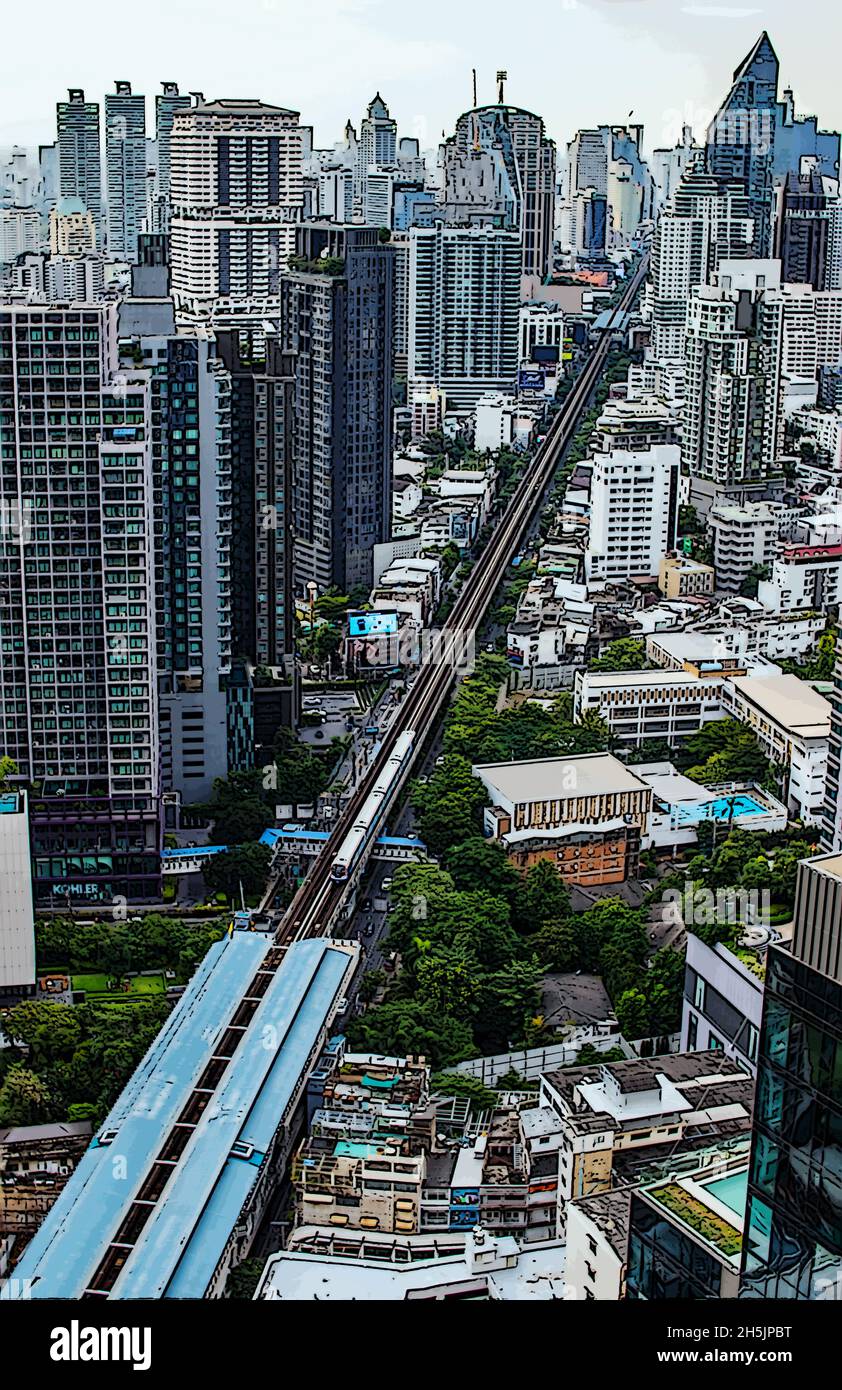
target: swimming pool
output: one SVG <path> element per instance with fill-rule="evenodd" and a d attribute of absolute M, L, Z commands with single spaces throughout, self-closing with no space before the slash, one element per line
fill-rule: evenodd
<path fill-rule="evenodd" d="M 678 810 L 679 822 L 695 824 L 702 820 L 726 821 L 732 818 L 768 814 L 768 810 L 754 798 L 746 794 L 737 794 L 733 796 L 720 796 L 709 802 L 695 805 L 679 805 Z"/>
<path fill-rule="evenodd" d="M 704 1184 L 708 1193 L 740 1218 L 744 1216 L 747 1200 L 747 1187 L 748 1173 L 747 1169 Z"/>

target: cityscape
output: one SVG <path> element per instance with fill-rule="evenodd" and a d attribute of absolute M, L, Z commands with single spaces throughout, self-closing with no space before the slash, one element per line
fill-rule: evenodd
<path fill-rule="evenodd" d="M 557 24 L 600 23 L 617 53 L 589 56 L 554 110 L 533 111 L 555 56 L 537 44 L 528 71 L 494 5 L 487 42 L 460 56 L 461 86 L 431 85 L 429 114 L 408 123 L 420 57 L 378 4 L 385 58 L 369 89 L 370 56 L 307 80 L 320 58 L 292 0 L 270 0 L 261 22 L 293 35 L 280 80 L 200 82 L 199 54 L 157 43 L 158 87 L 132 77 L 132 50 L 52 57 L 68 82 L 29 123 L 36 96 L 0 129 L 0 1320 L 48 1308 L 55 1360 L 154 1362 L 128 1330 L 187 1300 L 217 1315 L 249 1301 L 262 1329 L 285 1324 L 276 1302 L 600 1302 L 604 1319 L 659 1316 L 658 1360 L 798 1361 L 789 1341 L 798 1305 L 842 1300 L 842 208 L 839 101 L 823 78 L 838 21 L 807 5 L 816 51 L 777 38 L 772 10 L 689 7 L 664 44 L 699 32 L 715 102 L 683 80 L 680 61 L 652 72 L 620 51 L 662 6 L 568 3 Z M 666 1351 L 694 1329 L 724 1350 Z M 646 118 L 669 87 L 674 105 L 658 127 Z M 431 67 L 448 56 L 428 29 Z"/>

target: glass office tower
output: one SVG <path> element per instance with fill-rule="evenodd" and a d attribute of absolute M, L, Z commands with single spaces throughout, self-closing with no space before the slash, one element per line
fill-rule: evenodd
<path fill-rule="evenodd" d="M 800 867 L 791 950 L 782 945 L 769 948 L 755 1109 L 741 1296 L 759 1298 L 842 1299 L 842 854 L 806 860 Z"/>

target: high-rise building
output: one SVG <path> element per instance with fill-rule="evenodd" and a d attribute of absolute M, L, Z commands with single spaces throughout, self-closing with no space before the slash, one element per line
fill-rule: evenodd
<path fill-rule="evenodd" d="M 840 1060 L 842 1056 L 842 857 L 837 853 L 802 861 L 799 870 L 791 945 L 777 944 L 768 947 L 763 1015 L 758 1064 L 740 1296 L 748 1298 L 810 1300 L 839 1298 L 842 1281 L 842 1180 L 837 1159 L 840 1147 Z"/>
<path fill-rule="evenodd" d="M 808 160 L 817 173 L 825 177 L 838 178 L 840 173 L 840 133 L 820 130 L 815 116 L 796 116 L 793 91 L 785 88 L 782 101 L 776 107 L 773 172 L 776 180 L 784 180 L 789 173 L 801 174 L 803 160 Z"/>
<path fill-rule="evenodd" d="M 532 112 L 501 104 L 468 110 L 457 119 L 454 136 L 445 144 L 444 156 L 446 219 L 455 222 L 497 220 L 497 224 L 519 230 L 522 243 L 522 273 L 545 277 L 552 265 L 556 162 L 556 144 L 546 136 L 543 120 Z"/>
<path fill-rule="evenodd" d="M 692 292 L 688 308 L 686 344 L 686 402 L 681 458 L 691 477 L 691 502 L 707 514 L 713 498 L 721 492 L 741 498 L 746 490 L 763 483 L 772 473 L 783 444 L 782 363 L 785 298 L 780 289 L 778 261 L 736 260 L 721 263 L 712 285 L 698 285 Z"/>
<path fill-rule="evenodd" d="M 828 755 L 828 762 L 822 843 L 828 850 L 842 853 L 842 655 L 837 662 L 833 691 L 828 698 L 831 705 L 831 728 Z"/>
<path fill-rule="evenodd" d="M 683 125 L 681 139 L 674 147 L 654 150 L 649 162 L 655 186 L 658 206 L 664 208 L 677 189 L 689 168 L 698 163 L 699 157 L 704 155 L 704 150 L 694 142 L 692 126 Z"/>
<path fill-rule="evenodd" d="M 293 492 L 295 543 L 295 579 L 300 591 L 311 581 L 323 588 L 335 584 L 342 593 L 357 585 L 372 586 L 374 546 L 388 539 L 391 521 L 394 252 L 374 228 L 313 223 L 299 229 L 293 270 L 281 279 L 282 351 L 296 355 L 293 440 Z"/>
<path fill-rule="evenodd" d="M 695 286 L 706 284 L 722 262 L 751 253 L 753 226 L 747 195 L 739 182 L 715 178 L 695 166 L 685 174 L 659 218 L 653 241 L 651 260 L 651 280 L 648 292 L 652 324 L 651 356 L 660 361 L 679 361 L 684 355 L 688 299 Z"/>
<path fill-rule="evenodd" d="M 0 537 L 0 570 L 4 601 L 0 618 L 0 708 L 5 752 L 17 762 L 22 776 L 39 790 L 29 800 L 36 901 L 57 902 L 80 896 L 98 900 L 156 898 L 160 891 L 159 767 L 154 612 L 153 515 L 149 392 L 145 383 L 116 378 L 116 310 L 112 305 L 0 305 L 0 483 L 5 524 Z"/>
<path fill-rule="evenodd" d="M 232 653 L 262 667 L 283 668 L 294 647 L 293 540 L 292 521 L 292 461 L 295 358 L 281 351 L 277 335 L 267 335 L 265 356 L 259 363 L 243 356 L 237 333 L 218 334 L 219 352 L 231 376 L 232 570 Z"/>
<path fill-rule="evenodd" d="M 303 207 L 301 136 L 296 112 L 250 100 L 219 100 L 175 111 L 170 145 L 172 213 L 170 231 L 172 291 L 179 316 L 209 320 L 222 327 L 257 328 L 278 313 L 279 279 L 295 246 L 295 227 Z"/>
<path fill-rule="evenodd" d="M 609 244 L 629 245 L 640 223 L 653 217 L 656 198 L 656 187 L 648 166 L 642 155 L 643 127 L 639 125 L 599 126 L 589 130 L 580 130 L 568 145 L 568 183 L 567 204 L 570 209 L 575 205 L 576 197 L 590 189 L 606 198 L 610 217 Z"/>
<path fill-rule="evenodd" d="M 781 279 L 786 282 L 811 285 L 817 291 L 836 289 L 842 285 L 842 206 L 837 181 L 810 170 L 800 174 L 790 173 L 780 187 L 775 253 L 781 261 Z"/>
<path fill-rule="evenodd" d="M 439 222 L 431 229 L 410 229 L 409 327 L 409 391 L 434 388 L 445 393 L 450 409 L 463 414 L 473 411 L 480 396 L 489 392 L 511 392 L 517 385 L 519 354 L 520 288 L 522 257 L 520 233 L 486 226 L 452 227 Z"/>
<path fill-rule="evenodd" d="M 774 206 L 773 175 L 779 63 L 767 33 L 764 32 L 746 58 L 735 72 L 731 89 L 708 129 L 706 140 L 706 168 L 709 173 L 729 179 L 738 179 L 746 189 L 754 222 L 753 255 L 761 259 L 771 255 Z"/>
<path fill-rule="evenodd" d="M 675 445 L 657 445 L 641 450 L 623 449 L 596 454 L 593 458 L 589 541 L 585 556 L 587 580 L 596 586 L 601 583 L 657 574 L 662 560 L 675 547 L 681 450 Z"/>
<path fill-rule="evenodd" d="M 59 191 L 62 196 L 80 199 L 86 209 L 92 216 L 96 233 L 96 249 L 103 249 L 102 189 L 100 142 L 100 109 L 98 103 L 85 101 L 84 91 L 80 89 L 69 89 L 68 100 L 57 104 L 57 134 L 59 169 Z"/>
<path fill-rule="evenodd" d="M 35 994 L 36 972 L 34 917 L 27 794 L 25 790 L 11 789 L 0 792 L 0 869 L 4 889 L 0 897 L 0 1006 Z"/>
<path fill-rule="evenodd" d="M 390 116 L 388 108 L 378 92 L 368 106 L 366 115 L 361 122 L 359 140 L 356 149 L 354 192 L 357 200 L 361 202 L 364 196 L 365 182 L 371 167 L 395 166 L 397 162 L 397 124 Z"/>
<path fill-rule="evenodd" d="M 174 118 L 176 111 L 188 109 L 192 103 L 189 94 L 180 94 L 178 84 L 171 82 L 162 82 L 162 93 L 155 96 L 155 119 L 157 154 L 157 194 L 169 202 L 171 185 L 171 144 Z"/>
<path fill-rule="evenodd" d="M 105 95 L 105 134 L 108 230 L 107 243 L 109 256 L 134 262 L 137 254 L 137 242 L 146 209 L 146 184 L 147 162 L 145 110 L 145 96 L 132 93 L 130 82 L 116 81 L 114 93 Z"/>

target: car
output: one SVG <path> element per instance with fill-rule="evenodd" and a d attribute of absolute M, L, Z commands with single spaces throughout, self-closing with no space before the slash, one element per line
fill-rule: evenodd
<path fill-rule="evenodd" d="M 374 931 L 373 925 L 369 923 L 364 929 L 364 936 L 368 938 L 372 936 Z"/>
<path fill-rule="evenodd" d="M 323 739 L 325 735 L 324 734 L 323 730 L 320 728 L 314 731 L 314 737 L 317 739 Z"/>
<path fill-rule="evenodd" d="M 413 832 L 408 832 L 406 838 L 412 840 L 418 840 L 418 835 Z"/>
<path fill-rule="evenodd" d="M 372 899 L 365 899 L 362 905 L 363 912 L 372 912 Z"/>
<path fill-rule="evenodd" d="M 486 653 L 495 653 L 495 647 L 494 643 L 490 642 L 485 645 L 485 649 Z"/>
<path fill-rule="evenodd" d="M 442 756 L 437 757 L 435 761 L 435 766 L 440 767 L 444 765 L 445 759 L 444 755 L 440 755 Z"/>
<path fill-rule="evenodd" d="M 391 877 L 384 877 L 381 882 L 381 887 L 384 891 L 389 889 L 392 885 L 393 881 Z"/>

